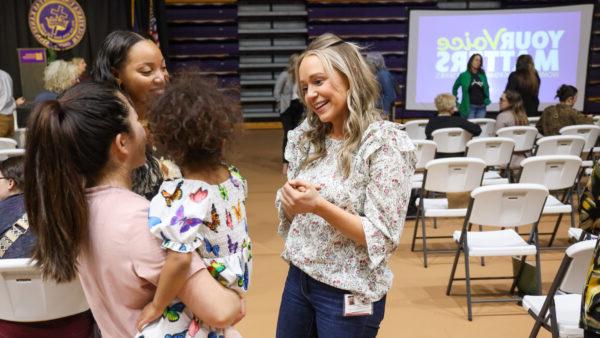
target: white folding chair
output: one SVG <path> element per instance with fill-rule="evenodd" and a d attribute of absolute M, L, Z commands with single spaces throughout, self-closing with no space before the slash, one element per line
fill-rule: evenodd
<path fill-rule="evenodd" d="M 425 132 L 425 128 L 429 120 L 422 119 L 420 120 L 414 120 L 406 122 L 404 125 L 405 130 L 410 139 L 415 140 L 425 140 L 426 138 Z"/>
<path fill-rule="evenodd" d="M 531 116 L 533 117 L 528 117 L 528 125 L 531 126 L 535 127 L 537 123 L 540 119 L 540 117 L 538 116 Z"/>
<path fill-rule="evenodd" d="M 568 230 L 568 237 L 570 241 L 575 242 L 583 240 L 594 239 L 594 240 L 598 239 L 598 236 L 587 232 L 584 232 L 582 228 L 572 227 L 571 226 Z"/>
<path fill-rule="evenodd" d="M 15 149 L 17 146 L 17 141 L 11 138 L 0 138 L 0 149 Z"/>
<path fill-rule="evenodd" d="M 428 140 L 414 140 L 413 143 L 416 149 L 416 157 L 417 161 L 415 167 L 415 173 L 412 180 L 412 189 L 420 189 L 422 185 L 423 177 L 423 172 L 427 163 L 435 158 L 436 148 L 435 142 Z"/>
<path fill-rule="evenodd" d="M 468 313 L 468 320 L 472 321 L 472 303 L 495 301 L 519 301 L 519 298 L 514 298 L 494 300 L 473 300 L 471 294 L 471 280 L 483 280 L 512 278 L 513 282 L 510 291 L 512 295 L 523 269 L 526 256 L 535 255 L 537 264 L 536 277 L 538 290 L 541 284 L 539 244 L 536 235 L 537 227 L 548 192 L 547 188 L 539 184 L 501 184 L 476 188 L 471 194 L 471 199 L 466 217 L 461 231 L 455 231 L 453 236 L 458 245 L 447 288 L 447 295 L 450 295 L 452 285 L 455 280 L 465 280 L 467 297 Z M 508 256 L 516 256 L 521 256 L 521 265 L 516 275 L 508 277 L 471 277 L 469 269 L 469 257 Z M 465 278 L 455 278 L 456 270 L 461 252 L 465 256 Z M 525 241 L 513 228 L 532 224 L 529 240 Z M 473 224 L 511 229 L 485 231 L 469 231 Z"/>
<path fill-rule="evenodd" d="M 495 135 L 495 122 L 497 122 L 493 119 L 485 118 L 475 118 L 473 119 L 469 119 L 469 121 L 480 126 L 481 130 L 481 134 L 478 136 L 473 138 L 494 137 Z"/>
<path fill-rule="evenodd" d="M 446 193 L 471 191 L 481 184 L 485 164 L 484 160 L 473 158 L 456 157 L 452 158 L 437 159 L 430 161 L 426 164 L 423 183 L 421 189 L 421 197 L 416 200 L 416 204 L 418 205 L 412 241 L 411 250 L 415 252 L 415 244 L 417 239 L 422 239 L 424 263 L 424 267 L 427 267 L 427 259 L 428 251 L 448 251 L 446 250 L 429 250 L 427 246 L 427 240 L 425 224 L 425 218 L 454 217 L 464 217 L 468 209 L 464 208 L 452 209 L 448 208 L 448 202 L 447 198 L 424 198 L 428 192 Z M 421 223 L 422 236 L 417 238 L 417 230 L 420 221 Z M 451 236 L 436 236 L 430 238 L 451 238 Z"/>
<path fill-rule="evenodd" d="M 0 162 L 4 161 L 5 160 L 10 157 L 19 156 L 21 156 L 25 154 L 25 150 L 23 149 L 0 149 Z"/>
<path fill-rule="evenodd" d="M 69 282 L 58 284 L 53 281 L 43 280 L 41 273 L 29 258 L 22 259 L 0 259 L 0 319 L 15 322 L 33 322 L 46 321 L 66 317 L 86 311 L 89 307 L 78 279 Z"/>
<path fill-rule="evenodd" d="M 583 150 L 586 141 L 584 137 L 576 135 L 559 135 L 555 136 L 549 136 L 538 139 L 536 143 L 537 147 L 535 152 L 535 156 L 556 155 L 569 155 L 580 156 Z"/>
<path fill-rule="evenodd" d="M 591 124 L 585 124 L 579 125 L 566 126 L 560 129 L 559 132 L 562 135 L 578 135 L 584 137 L 586 141 L 585 145 L 583 149 L 583 153 L 586 154 L 591 151 L 594 146 L 595 146 L 600 135 L 600 126 L 595 125 Z"/>
<path fill-rule="evenodd" d="M 472 138 L 472 134 L 468 132 L 461 128 L 442 128 L 436 130 L 432 132 L 432 136 L 433 140 L 436 144 L 437 148 L 437 153 L 464 153 L 466 149 L 466 145 L 468 141 Z"/>
<path fill-rule="evenodd" d="M 551 246 L 554 240 L 563 215 L 570 214 L 571 228 L 575 225 L 574 208 L 572 204 L 572 193 L 575 181 L 581 166 L 582 161 L 580 157 L 569 155 L 547 155 L 527 158 L 521 162 L 522 169 L 519 183 L 531 183 L 542 184 L 550 191 L 557 194 L 562 193 L 562 196 L 560 200 L 552 195 L 549 196 L 543 211 L 543 215 L 554 215 L 558 214 L 558 218 L 552 233 L 540 233 L 540 235 L 551 235 L 548 246 Z"/>
<path fill-rule="evenodd" d="M 583 331 L 579 326 L 582 294 L 586 281 L 587 273 L 597 240 L 586 240 L 572 245 L 568 247 L 555 277 L 546 296 L 524 296 L 522 306 L 534 318 L 535 323 L 530 333 L 530 338 L 536 338 L 541 327 L 551 332 L 553 337 L 562 337 L 566 338 L 583 337 Z"/>
<path fill-rule="evenodd" d="M 509 178 L 504 178 L 494 169 L 498 167 L 505 169 L 506 173 L 510 174 L 509 166 L 515 145 L 515 141 L 509 138 L 501 137 L 489 137 L 485 138 L 477 138 L 470 140 L 467 144 L 467 157 L 478 158 L 482 159 L 486 164 L 486 169 L 482 185 L 501 184 L 509 183 Z"/>
<path fill-rule="evenodd" d="M 15 133 L 14 134 L 13 139 L 15 139 L 17 143 L 17 147 L 21 148 L 25 148 L 26 146 L 26 140 L 27 128 L 17 128 L 19 129 L 15 129 Z"/>
<path fill-rule="evenodd" d="M 535 142 L 538 131 L 535 127 L 527 126 L 514 126 L 508 127 L 501 128 L 496 131 L 497 136 L 510 138 L 515 141 L 515 146 L 514 153 L 524 153 L 532 150 Z"/>
<path fill-rule="evenodd" d="M 566 126 L 560 129 L 559 132 L 562 135 L 576 135 L 584 137 L 586 141 L 581 155 L 583 160 L 582 167 L 583 168 L 578 177 L 577 182 L 580 182 L 583 174 L 591 175 L 591 169 L 593 165 L 593 158 L 594 149 L 600 135 L 600 126 L 592 124 L 584 124 L 582 125 L 578 125 Z M 578 186 L 578 195 L 580 192 Z"/>

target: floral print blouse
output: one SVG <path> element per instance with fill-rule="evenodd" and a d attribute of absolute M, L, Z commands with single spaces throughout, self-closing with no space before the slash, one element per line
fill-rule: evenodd
<path fill-rule="evenodd" d="M 321 187 L 320 194 L 328 201 L 349 212 L 361 217 L 366 239 L 366 246 L 358 245 L 341 233 L 319 216 L 309 213 L 296 215 L 291 222 L 284 217 L 279 190 L 275 202 L 279 212 L 279 233 L 285 240 L 283 258 L 317 280 L 337 288 L 349 291 L 364 301 L 376 302 L 386 294 L 391 286 L 393 275 L 387 265 L 388 258 L 398 246 L 405 219 L 411 188 L 411 181 L 416 161 L 413 143 L 397 124 L 385 121 L 374 122 L 366 130 L 352 161 L 350 175 L 345 179 L 337 164 L 338 155 L 343 145 L 343 140 L 326 139 L 326 156 L 308 166 L 300 167 L 307 155 L 314 150 L 309 144 L 300 142 L 309 126 L 306 121 L 289 133 L 285 156 L 289 162 L 288 179 L 301 179 Z"/>

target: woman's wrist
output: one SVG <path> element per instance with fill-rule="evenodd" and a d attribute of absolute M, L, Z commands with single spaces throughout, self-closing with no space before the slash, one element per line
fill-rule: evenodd
<path fill-rule="evenodd" d="M 317 198 L 317 200 L 313 208 L 312 213 L 318 216 L 322 217 L 323 212 L 327 206 L 327 205 L 329 202 L 321 196 L 319 195 Z"/>

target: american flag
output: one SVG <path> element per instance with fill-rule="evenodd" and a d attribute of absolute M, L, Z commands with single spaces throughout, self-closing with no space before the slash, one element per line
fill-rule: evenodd
<path fill-rule="evenodd" d="M 156 44 L 159 48 L 160 46 L 156 17 L 154 11 L 154 3 L 153 5 L 154 0 L 149 0 L 149 18 L 148 33 L 149 35 Z"/>

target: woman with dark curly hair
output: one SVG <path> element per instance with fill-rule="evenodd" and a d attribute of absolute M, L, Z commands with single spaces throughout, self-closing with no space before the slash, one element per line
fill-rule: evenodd
<path fill-rule="evenodd" d="M 248 233 L 245 205 L 247 190 L 246 181 L 234 166 L 224 164 L 225 149 L 235 134 L 235 126 L 240 120 L 240 110 L 232 106 L 224 95 L 216 90 L 216 83 L 190 71 L 177 77 L 148 113 L 149 126 L 159 151 L 168 151 L 172 159 L 182 170 L 183 178 L 162 182 L 159 194 L 152 199 L 149 212 L 150 233 L 163 240 L 162 248 L 167 249 L 167 257 L 153 301 L 147 305 L 138 320 L 137 327 L 141 332 L 145 325 L 160 317 L 165 309 L 174 299 L 184 284 L 193 252 L 200 254 L 215 279 L 242 295 L 247 291 L 252 264 L 251 243 Z M 196 337 L 238 337 L 239 333 L 232 328 L 220 329 L 211 328 L 202 323 L 194 322 L 189 332 L 200 333 Z M 142 332 L 147 336 L 151 331 L 150 327 Z"/>

